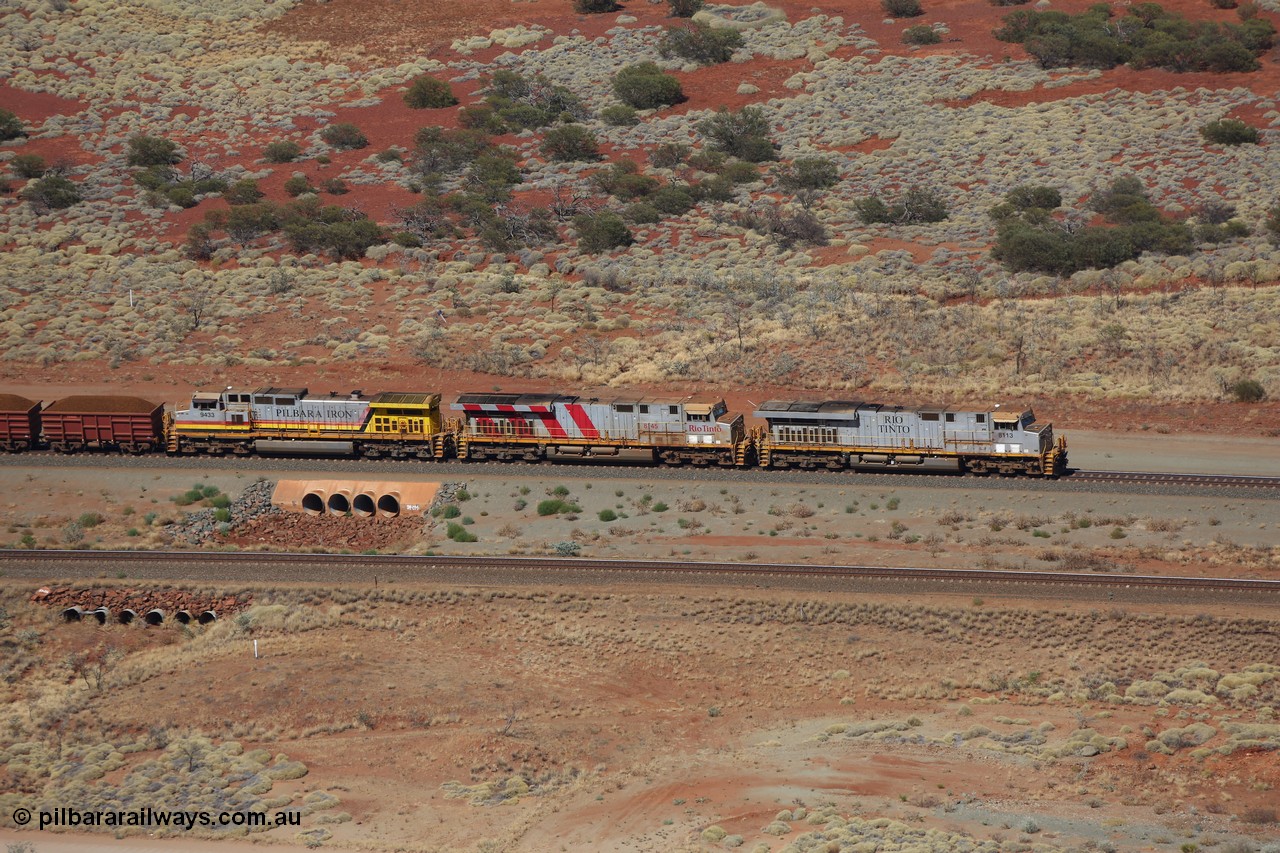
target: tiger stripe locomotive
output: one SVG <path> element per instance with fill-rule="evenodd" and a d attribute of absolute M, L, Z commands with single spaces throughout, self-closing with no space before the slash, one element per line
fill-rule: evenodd
<path fill-rule="evenodd" d="M 662 463 L 676 465 L 684 463 L 729 467 L 746 465 L 750 446 L 742 414 L 729 414 L 724 399 L 626 397 L 609 400 L 564 395 L 504 394 L 461 394 L 451 408 L 464 414 L 457 443 L 462 458 L 536 461 L 551 456 L 616 456 L 626 450 L 649 451 Z"/>
<path fill-rule="evenodd" d="M 376 394 L 311 394 L 307 388 L 264 387 L 252 389 L 230 387 L 194 393 L 189 401 L 167 409 L 133 397 L 69 397 L 45 407 L 21 397 L 0 393 L 0 449 L 12 451 L 47 449 L 69 452 L 101 450 L 247 456 L 257 454 L 334 455 L 427 460 L 525 460 L 641 456 L 658 464 L 781 469 L 865 469 L 919 465 L 928 460 L 948 460 L 965 473 L 1058 477 L 1067 471 L 1066 441 L 1048 424 L 1037 424 L 1033 411 L 996 408 L 986 411 L 902 407 L 850 401 L 775 400 L 760 405 L 753 413 L 765 426 L 748 429 L 743 414 L 729 411 L 723 397 L 621 396 L 607 399 L 569 394 L 461 393 L 449 407 L 459 416 L 445 420 L 438 391 L 395 391 Z"/>

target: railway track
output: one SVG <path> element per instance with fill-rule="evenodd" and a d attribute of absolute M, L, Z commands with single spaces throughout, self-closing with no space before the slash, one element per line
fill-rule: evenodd
<path fill-rule="evenodd" d="M 1232 487 L 1274 489 L 1280 489 L 1280 477 L 1272 476 L 1256 476 L 1144 472 L 1101 471 L 1090 470 L 1073 470 L 1068 477 L 1072 482 L 1091 482 L 1186 485 L 1214 487 Z"/>
<path fill-rule="evenodd" d="M 211 567 L 249 567 L 259 580 L 292 579 L 291 568 L 333 572 L 357 569 L 351 581 L 403 572 L 427 576 L 441 570 L 470 574 L 495 571 L 545 576 L 549 580 L 569 574 L 665 576 L 674 579 L 684 576 L 717 575 L 743 579 L 770 577 L 883 580 L 938 584 L 1062 586 L 1177 591 L 1223 591 L 1280 594 L 1280 581 L 1220 578 L 964 569 L 902 568 L 858 566 L 619 560 L 527 557 L 471 557 L 180 551 L 52 551 L 0 550 L 0 567 L 77 572 L 87 568 L 98 573 L 119 565 L 198 568 L 197 578 L 215 579 L 218 572 Z M 5 571 L 6 576 L 28 573 Z"/>
<path fill-rule="evenodd" d="M 955 470 L 929 466 L 904 472 L 897 468 L 827 471 L 662 467 L 630 461 L 604 461 L 570 464 L 549 461 L 541 463 L 347 459 L 338 457 L 321 459 L 261 456 L 249 463 L 256 469 L 274 474 L 307 473 L 413 476 L 545 476 L 554 470 L 556 476 L 656 480 L 706 480 L 719 482 L 821 484 L 843 482 L 867 487 L 890 482 L 900 486 L 1038 491 L 1069 490 L 1125 491 L 1146 488 L 1190 494 L 1215 490 L 1223 495 L 1271 497 L 1280 491 L 1280 476 L 1251 476 L 1154 472 L 1128 472 L 1074 469 L 1058 480 L 1022 477 L 966 476 Z M 42 451 L 17 454 L 0 454 L 0 467 L 97 468 L 141 468 L 157 470 L 243 471 L 247 460 L 207 457 L 123 456 L 116 454 L 89 454 L 71 455 Z"/>

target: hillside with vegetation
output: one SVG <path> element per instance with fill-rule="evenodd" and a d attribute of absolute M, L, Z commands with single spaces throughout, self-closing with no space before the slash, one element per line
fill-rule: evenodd
<path fill-rule="evenodd" d="M 443 369 L 547 385 L 790 387 L 901 398 L 986 399 L 1007 391 L 1088 400 L 1261 402 L 1280 395 L 1280 169 L 1274 0 L 1115 4 L 870 0 L 827 7 L 549 0 L 468 5 L 456 20 L 390 3 L 237 0 L 212 7 L 183 0 L 20 0 L 0 9 L 0 243 L 0 375 L 10 380 L 81 376 L 125 384 L 161 375 L 197 381 L 280 372 L 396 381 Z"/>

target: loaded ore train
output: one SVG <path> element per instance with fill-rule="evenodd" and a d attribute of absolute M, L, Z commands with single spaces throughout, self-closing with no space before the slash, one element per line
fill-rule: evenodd
<path fill-rule="evenodd" d="M 31 450 L 230 455 L 277 454 L 432 460 L 541 460 L 630 456 L 668 465 L 844 470 L 916 465 L 944 459 L 964 473 L 1057 477 L 1067 470 L 1066 441 L 1027 410 L 962 411 L 945 408 L 916 409 L 852 401 L 767 401 L 753 413 L 765 425 L 748 429 L 743 414 L 731 412 L 720 398 L 644 396 L 587 397 L 568 394 L 460 393 L 445 411 L 440 392 L 310 394 L 306 388 L 229 388 L 201 393 L 168 408 L 134 397 L 74 396 L 45 405 L 14 395 L 0 394 L 0 448 L 13 452 Z"/>

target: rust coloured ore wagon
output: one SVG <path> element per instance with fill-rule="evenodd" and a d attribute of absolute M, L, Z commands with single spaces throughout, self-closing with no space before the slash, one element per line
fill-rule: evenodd
<path fill-rule="evenodd" d="M 0 449 L 11 452 L 33 449 L 38 442 L 40 431 L 40 404 L 20 396 L 9 394 L 0 394 Z"/>
<path fill-rule="evenodd" d="M 164 447 L 163 406 L 139 398 L 118 396 L 72 396 L 56 401 L 42 411 L 44 437 L 50 449 L 66 452 L 94 449 L 138 453 L 153 451 Z"/>

